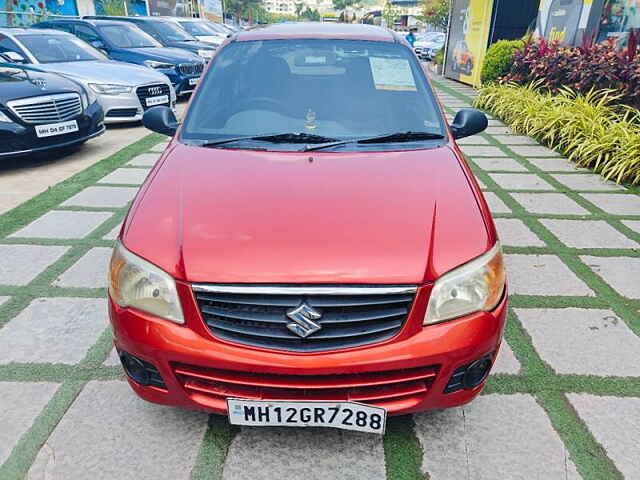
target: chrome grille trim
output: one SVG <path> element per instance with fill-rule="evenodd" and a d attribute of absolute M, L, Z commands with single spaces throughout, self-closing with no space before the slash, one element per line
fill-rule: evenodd
<path fill-rule="evenodd" d="M 251 294 L 278 295 L 278 294 L 289 295 L 379 295 L 411 293 L 415 293 L 418 287 L 410 285 L 390 286 L 306 286 L 248 285 L 193 284 L 192 287 L 194 291 L 201 292 L 224 293 Z"/>
<path fill-rule="evenodd" d="M 35 124 L 52 123 L 64 121 L 73 118 L 82 113 L 83 110 L 80 95 L 76 93 L 39 96 L 10 101 L 6 104 L 14 114 L 26 123 Z"/>

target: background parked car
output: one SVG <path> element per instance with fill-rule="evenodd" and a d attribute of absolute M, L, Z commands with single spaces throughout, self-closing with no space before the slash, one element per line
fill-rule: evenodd
<path fill-rule="evenodd" d="M 3 49 L 12 51 L 15 59 L 20 56 L 23 62 L 36 65 L 42 70 L 58 73 L 77 81 L 94 92 L 105 113 L 105 121 L 109 123 L 139 121 L 147 108 L 158 105 L 175 106 L 175 92 L 169 80 L 165 75 L 144 67 L 109 60 L 106 56 L 85 42 L 70 34 L 56 30 L 30 29 L 0 29 L 0 37 Z"/>
<path fill-rule="evenodd" d="M 153 17 L 110 17 L 96 16 L 94 17 L 83 17 L 89 19 L 107 19 L 115 21 L 129 22 L 135 25 L 151 36 L 163 46 L 183 49 L 191 52 L 201 57 L 204 61 L 208 61 L 212 58 L 216 48 L 206 43 L 200 42 L 183 28 L 174 22 L 165 18 Z"/>
<path fill-rule="evenodd" d="M 113 60 L 145 66 L 153 69 L 167 76 L 178 95 L 188 94 L 193 91 L 204 68 L 204 63 L 201 58 L 194 54 L 181 49 L 164 47 L 152 37 L 131 23 L 106 20 L 71 19 L 69 20 L 54 20 L 32 25 L 36 28 L 53 28 L 71 33 L 100 50 Z"/>
<path fill-rule="evenodd" d="M 414 50 L 421 60 L 432 60 L 440 49 L 444 46 L 446 39 L 446 34 L 438 32 L 426 32 L 428 33 L 416 35 L 416 40 L 414 43 Z"/>
<path fill-rule="evenodd" d="M 223 31 L 217 31 L 212 27 L 212 23 L 206 20 L 194 18 L 190 18 L 168 17 L 167 19 L 176 23 L 197 39 L 202 42 L 213 45 L 216 49 L 223 43 L 229 34 Z"/>
<path fill-rule="evenodd" d="M 0 54 L 0 158 L 18 156 L 49 150 L 63 148 L 81 144 L 103 133 L 105 129 L 103 122 L 103 112 L 95 95 L 78 83 L 58 75 L 41 71 L 33 67 L 16 65 L 11 62 L 11 55 Z"/>

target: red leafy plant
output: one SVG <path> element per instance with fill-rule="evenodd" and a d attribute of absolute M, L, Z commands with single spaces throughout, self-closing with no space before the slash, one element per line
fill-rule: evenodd
<path fill-rule="evenodd" d="M 501 83 L 514 83 L 522 85 L 539 82 L 542 89 L 555 93 L 559 92 L 561 88 L 568 87 L 576 92 L 585 94 L 593 90 L 613 90 L 619 94 L 619 103 L 640 109 L 640 57 L 638 49 L 639 32 L 631 31 L 626 48 L 617 50 L 613 40 L 598 44 L 593 42 L 593 38 L 585 37 L 580 47 L 564 47 L 554 42 L 550 43 L 542 39 L 535 41 L 527 41 L 524 48 L 515 53 L 511 70 L 507 75 L 501 78 Z"/>

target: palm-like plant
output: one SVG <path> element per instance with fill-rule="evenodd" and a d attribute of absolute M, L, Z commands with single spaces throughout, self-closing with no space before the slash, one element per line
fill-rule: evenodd
<path fill-rule="evenodd" d="M 240 22 L 241 18 L 245 17 L 249 19 L 250 23 L 252 22 L 253 14 L 258 8 L 262 6 L 262 0 L 225 0 L 225 8 L 228 12 L 232 13 L 238 23 Z"/>

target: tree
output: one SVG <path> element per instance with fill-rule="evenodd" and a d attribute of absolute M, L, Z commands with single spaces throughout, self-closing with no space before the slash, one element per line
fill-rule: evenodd
<path fill-rule="evenodd" d="M 239 24 L 241 18 L 247 18 L 251 21 L 254 15 L 262 5 L 262 0 L 224 0 L 225 10 L 233 15 Z"/>
<path fill-rule="evenodd" d="M 400 14 L 400 10 L 398 7 L 391 3 L 391 1 L 387 0 L 383 10 L 382 15 L 388 28 L 392 28 L 394 25 L 396 20 Z"/>
<path fill-rule="evenodd" d="M 305 5 L 302 3 L 296 3 L 295 6 L 295 13 L 297 18 L 299 19 L 302 15 L 303 10 L 305 9 Z"/>
<path fill-rule="evenodd" d="M 319 21 L 321 20 L 321 16 L 320 12 L 316 9 L 307 8 L 303 13 L 302 11 L 302 17 L 310 21 Z"/>
<path fill-rule="evenodd" d="M 450 0 L 422 0 L 423 14 L 425 23 L 446 31 L 448 26 L 448 22 L 450 7 Z"/>
<path fill-rule="evenodd" d="M 333 4 L 334 10 L 338 11 L 342 11 L 351 6 L 355 5 L 358 1 L 359 0 L 333 0 Z"/>

